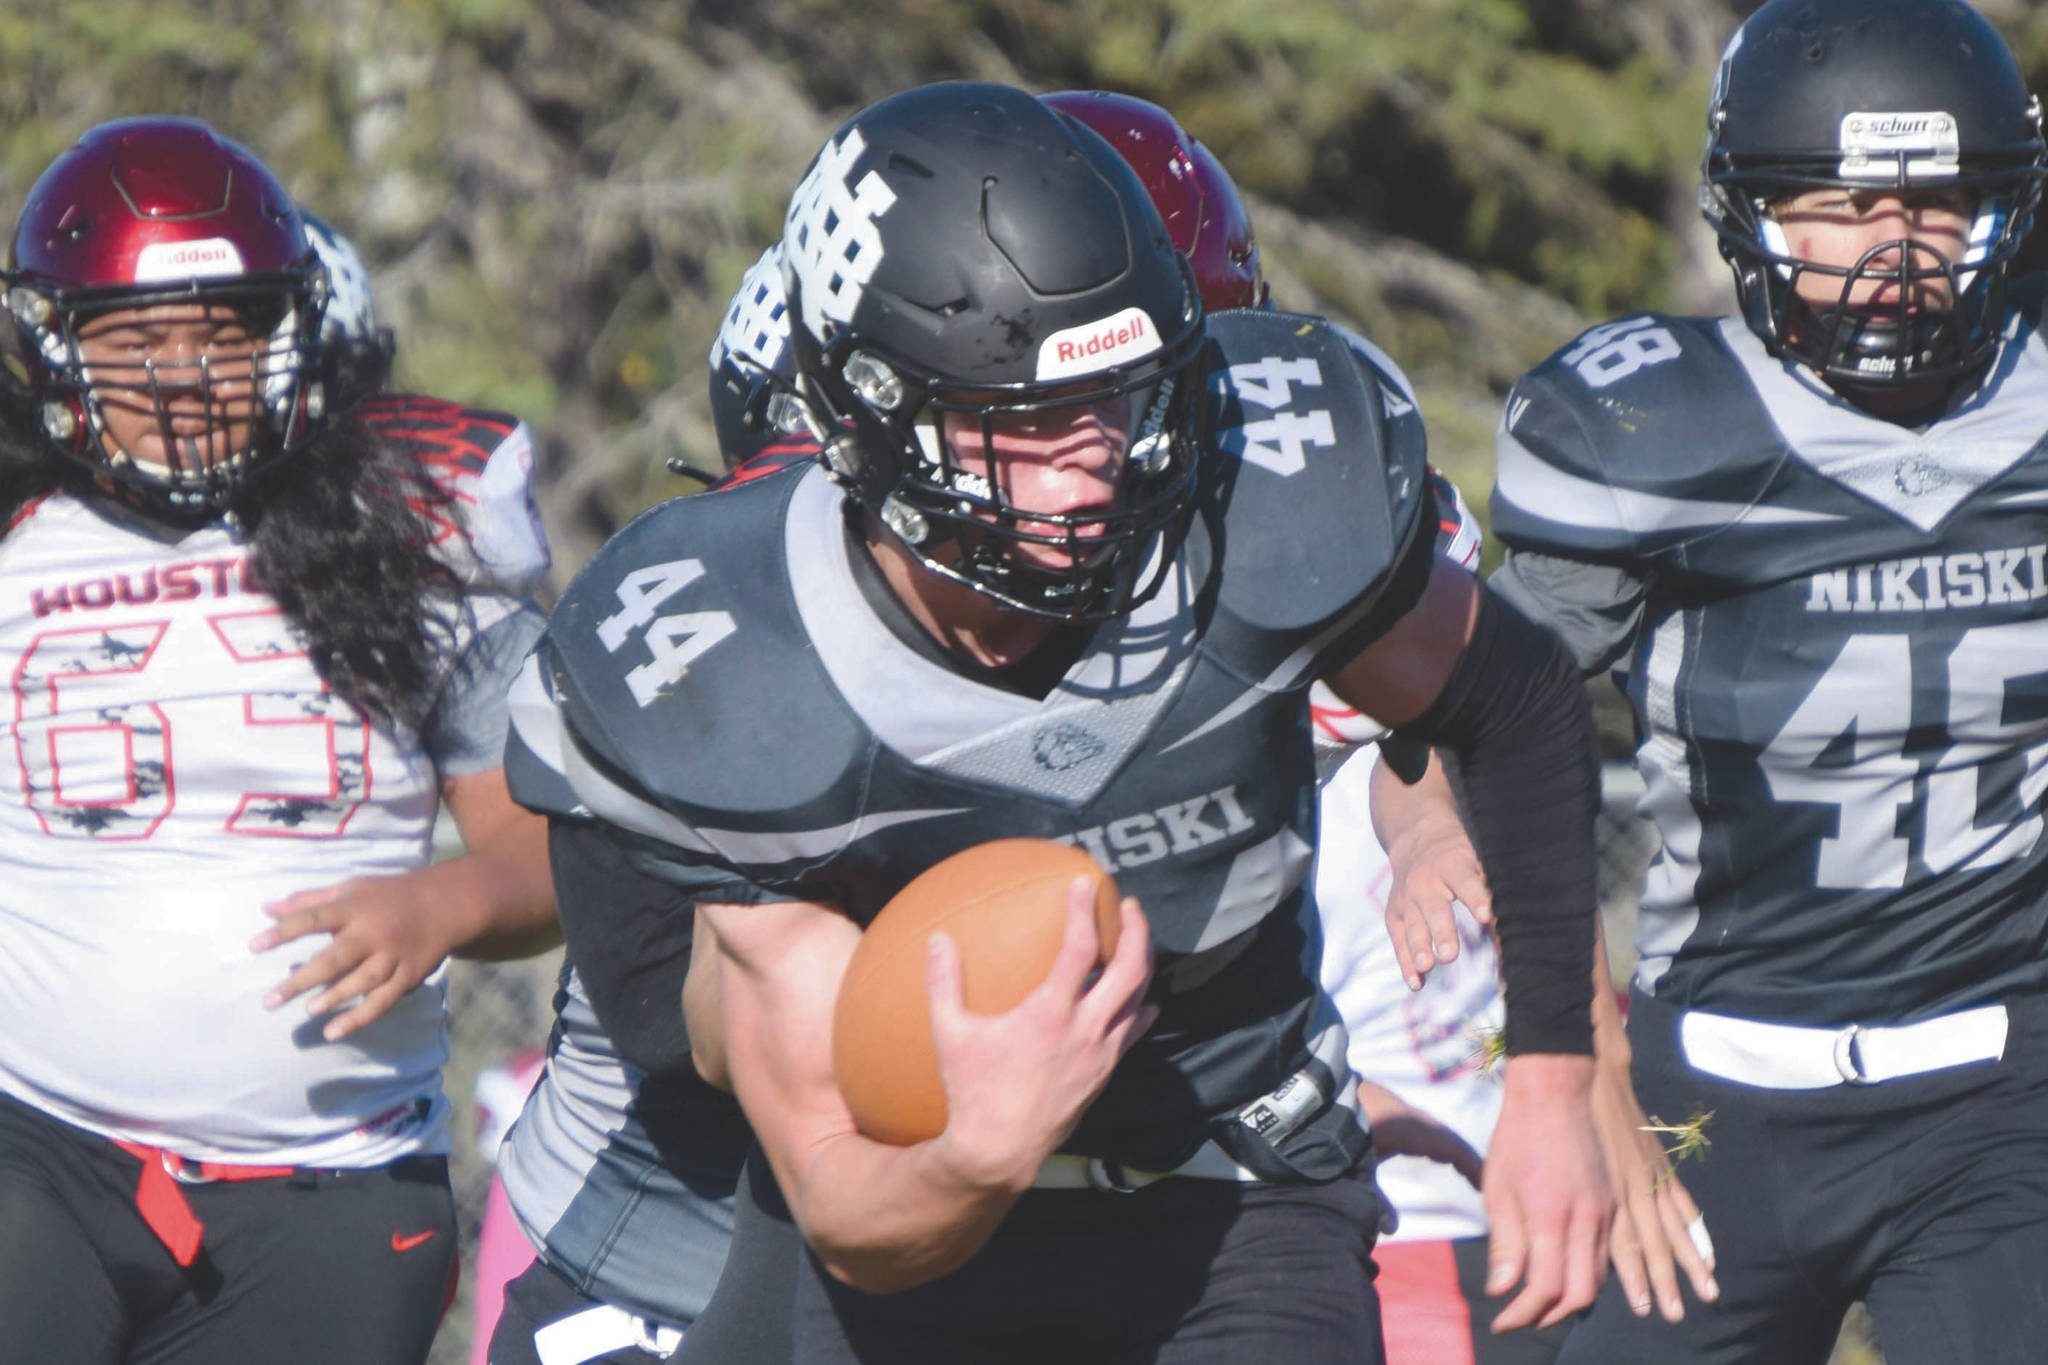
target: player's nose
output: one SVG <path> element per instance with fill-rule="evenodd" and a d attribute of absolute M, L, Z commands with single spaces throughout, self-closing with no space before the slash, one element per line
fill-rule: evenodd
<path fill-rule="evenodd" d="M 1111 466 L 1121 457 L 1124 431 L 1115 414 L 1106 406 L 1092 405 L 1076 411 L 1055 434 L 1054 464 L 1063 468 L 1097 470 Z"/>

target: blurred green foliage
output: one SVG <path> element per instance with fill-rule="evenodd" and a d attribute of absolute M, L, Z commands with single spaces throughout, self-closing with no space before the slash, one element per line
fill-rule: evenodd
<path fill-rule="evenodd" d="M 372 265 L 407 383 L 521 413 L 543 433 L 552 518 L 573 554 L 645 501 L 689 487 L 659 472 L 664 454 L 714 469 L 700 371 L 726 293 L 778 227 L 782 200 L 822 135 L 852 108 L 908 83 L 946 75 L 1123 89 L 1163 102 L 1230 164 L 1262 214 L 1323 229 L 1313 240 L 1267 229 L 1269 259 L 1297 305 L 1340 309 L 1377 335 L 1450 405 L 1444 426 L 1483 483 L 1484 412 L 1515 367 L 1537 358 L 1583 314 L 1664 301 L 1675 255 L 1670 220 L 1685 183 L 1703 76 L 1698 52 L 1585 39 L 1599 23 L 1558 0 L 881 0 L 855 7 L 832 0 L 551 0 L 16 0 L 0 16 L 0 201 L 11 208 L 42 166 L 81 129 L 107 117 L 155 111 L 194 114 L 255 148 L 304 201 L 355 238 Z M 1478 336 L 1527 308 L 1444 310 L 1439 290 L 1372 268 L 1373 243 L 1395 238 L 1424 276 L 1440 266 L 1488 291 L 1533 291 L 1563 301 L 1526 340 Z"/>
<path fill-rule="evenodd" d="M 1279 299 L 1357 324 L 1412 371 L 1431 417 L 1435 452 L 1483 505 L 1497 403 L 1514 376 L 1596 316 L 1641 307 L 1718 307 L 1726 285 L 1697 228 L 1691 192 L 1709 73 L 1741 0 L 865 0 L 13 0 L 0 11 L 0 211 L 10 212 L 39 169 L 80 130 L 109 116 L 186 112 L 253 146 L 305 202 L 356 239 L 373 268 L 382 309 L 399 332 L 402 382 L 521 413 L 541 435 L 546 509 L 568 565 L 640 505 L 695 486 L 663 471 L 666 456 L 716 470 L 701 367 L 729 290 L 778 228 L 782 203 L 811 152 L 850 110 L 906 84 L 948 76 L 1010 80 L 1033 88 L 1116 87 L 1166 104 L 1231 167 L 1251 202 Z M 2014 1 L 1991 7 L 2031 65 L 2048 58 L 2048 17 Z"/>
<path fill-rule="evenodd" d="M 1217 151 L 1249 195 L 1279 300 L 1354 322 L 1411 370 L 1431 423 L 1433 451 L 1483 511 L 1499 399 L 1514 376 L 1597 316 L 1642 307 L 1720 307 L 1726 283 L 1696 224 L 1692 193 L 1709 73 L 1743 0 L 809 0 L 10 0 L 0 11 L 0 211 L 10 217 L 38 171 L 87 125 L 136 112 L 188 113 L 253 146 L 303 201 L 357 240 L 374 270 L 381 308 L 399 333 L 402 382 L 524 415 L 541 438 L 544 507 L 565 569 L 638 508 L 696 485 L 665 472 L 666 457 L 717 469 L 704 396 L 704 357 L 731 288 L 779 228 L 782 203 L 812 152 L 835 123 L 861 104 L 916 81 L 956 76 L 1123 90 L 1161 102 Z M 2048 70 L 2048 9 L 2012 0 L 1986 4 L 2036 75 Z"/>

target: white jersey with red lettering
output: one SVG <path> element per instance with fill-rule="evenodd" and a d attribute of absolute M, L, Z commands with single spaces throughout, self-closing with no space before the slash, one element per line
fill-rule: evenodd
<path fill-rule="evenodd" d="M 1385 736 L 1386 728 L 1348 706 L 1319 682 L 1309 693 L 1320 765 L 1325 775 L 1319 795 L 1320 840 L 1314 886 L 1323 939 L 1321 981 L 1345 1021 L 1351 1070 L 1357 1077 L 1386 1087 L 1409 1105 L 1448 1125 L 1483 1155 L 1501 1106 L 1499 1086 L 1480 1064 L 1482 1040 L 1502 1027 L 1503 1011 L 1496 946 L 1462 906 L 1456 908 L 1461 944 L 1458 960 L 1435 970 L 1420 993 L 1408 992 L 1383 921 L 1393 873 L 1371 823 L 1370 778 L 1379 761 L 1371 742 Z M 1417 1157 L 1381 1158 L 1376 1179 L 1399 1216 L 1399 1228 L 1383 1242 L 1483 1236 L 1488 1227 L 1480 1195 L 1452 1167 Z M 1431 477 L 1439 518 L 1439 553 L 1470 569 L 1480 559 L 1481 529 L 1454 484 L 1432 469 Z"/>
<path fill-rule="evenodd" d="M 158 1146 L 201 1161 L 358 1168 L 445 1146 L 443 991 L 438 974 L 371 1026 L 332 1044 L 298 1005 L 267 1012 L 262 998 L 326 941 L 311 938 L 258 957 L 248 945 L 270 922 L 265 905 L 353 877 L 403 873 L 428 861 L 440 786 L 436 742 L 375 724 L 327 690 L 274 599 L 252 584 L 247 546 L 222 522 L 179 536 L 62 494 L 32 506 L 0 543 L 0 848 L 0 1090 L 63 1121 L 107 1137 Z M 449 664 L 477 653 L 472 643 L 529 610 L 514 595 L 547 559 L 532 537 L 491 565 L 482 552 L 521 540 L 516 525 L 497 524 L 451 559 L 472 587 Z M 523 427 L 471 413 L 471 451 L 443 469 L 467 531 L 508 474 L 485 480 L 487 466 L 531 460 Z M 445 725 L 462 685 L 450 681 L 423 730 Z"/>
<path fill-rule="evenodd" d="M 1484 1155 L 1502 1103 L 1498 1080 L 1482 1063 L 1485 1040 L 1503 1024 L 1503 1001 L 1495 943 L 1462 906 L 1455 907 L 1461 947 L 1456 961 L 1434 969 L 1420 992 L 1408 991 L 1383 919 L 1393 875 L 1385 852 L 1371 831 L 1370 777 L 1379 760 L 1376 749 L 1357 751 L 1326 778 L 1320 793 L 1321 842 L 1314 879 L 1324 939 L 1321 980 L 1346 1024 L 1350 1067 L 1356 1076 L 1386 1087 L 1406 1103 L 1451 1128 Z M 1376 1180 L 1399 1216 L 1398 1229 L 1386 1241 L 1484 1236 L 1488 1225 L 1479 1193 L 1450 1165 L 1414 1156 L 1382 1157 Z"/>

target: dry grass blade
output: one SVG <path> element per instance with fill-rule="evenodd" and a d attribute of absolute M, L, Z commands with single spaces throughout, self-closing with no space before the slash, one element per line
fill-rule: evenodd
<path fill-rule="evenodd" d="M 1468 1058 L 1481 1073 L 1489 1076 L 1497 1074 L 1506 1057 L 1504 1029 L 1475 1026 L 1467 1029 L 1467 1036 L 1474 1044 Z"/>
<path fill-rule="evenodd" d="M 1664 1147 L 1672 1166 L 1659 1178 L 1659 1184 L 1675 1177 L 1676 1167 L 1687 1159 L 1703 1157 L 1712 1144 L 1705 1130 L 1713 1117 L 1714 1112 L 1696 1104 L 1691 1114 L 1683 1123 L 1667 1123 L 1658 1116 L 1650 1115 L 1640 1131 L 1656 1136 Z"/>

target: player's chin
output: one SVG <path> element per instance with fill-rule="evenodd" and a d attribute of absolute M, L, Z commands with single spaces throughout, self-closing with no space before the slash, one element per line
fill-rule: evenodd
<path fill-rule="evenodd" d="M 1911 291 L 1909 303 L 1902 305 L 1900 292 L 1895 284 L 1882 284 L 1852 296 L 1844 311 L 1865 321 L 1883 325 L 1895 325 L 1907 321 L 1915 321 L 1927 315 L 1945 313 L 1953 308 L 1953 297 L 1945 282 L 1916 285 Z"/>
<path fill-rule="evenodd" d="M 195 472 L 234 462 L 237 453 L 246 446 L 248 435 L 247 427 L 219 429 L 207 425 L 188 433 L 174 426 L 171 440 L 167 443 L 159 431 L 153 430 L 124 442 L 113 442 L 107 453 L 113 459 L 116 451 L 129 462 L 153 473 L 168 474 L 174 471 Z"/>

